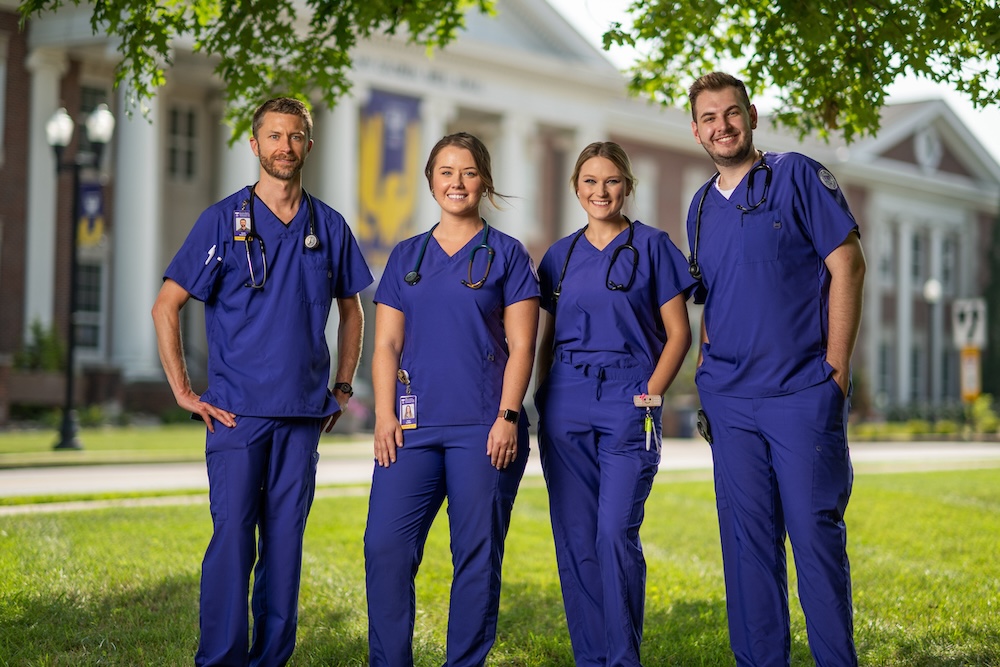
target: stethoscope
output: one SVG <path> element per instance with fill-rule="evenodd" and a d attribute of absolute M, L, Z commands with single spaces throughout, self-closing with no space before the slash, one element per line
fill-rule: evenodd
<path fill-rule="evenodd" d="M 462 279 L 460 283 L 471 289 L 480 289 L 487 280 L 495 253 L 494 249 L 488 244 L 489 225 L 487 221 L 481 218 L 483 225 L 483 233 L 479 244 L 473 248 L 470 253 L 468 268 L 468 280 Z M 426 234 L 423 240 L 419 254 L 414 268 L 404 276 L 404 281 L 411 286 L 417 285 L 421 278 L 420 269 L 428 243 L 435 229 L 441 223 L 436 223 Z M 487 262 L 485 274 L 480 280 L 473 282 L 472 275 L 474 261 L 476 253 L 483 249 L 487 254 Z"/>
<path fill-rule="evenodd" d="M 750 171 L 747 178 L 747 188 L 746 192 L 747 206 L 737 204 L 736 208 L 745 213 L 753 211 L 765 203 L 773 173 L 771 168 L 766 162 L 765 153 L 760 151 L 760 161 Z M 700 234 L 701 218 L 703 206 L 708 193 L 719 177 L 720 173 L 716 172 L 702 191 L 696 213 L 695 230 L 691 253 L 689 257 L 689 273 L 695 280 L 702 281 L 702 275 L 697 257 Z M 754 204 L 749 203 L 756 173 L 762 170 L 766 173 L 763 190 L 760 199 Z"/>
<path fill-rule="evenodd" d="M 638 252 L 632 244 L 634 236 L 634 222 L 625 217 L 629 231 L 626 242 L 615 249 L 608 267 L 605 286 L 609 291 L 627 291 L 632 285 L 636 275 L 639 258 Z M 630 276 L 626 283 L 617 283 L 611 280 L 611 272 L 621 253 L 627 250 L 632 254 L 632 264 Z M 561 293 L 562 284 L 565 277 L 570 259 L 576 244 L 590 225 L 586 225 L 574 235 L 562 267 L 559 280 L 553 294 L 553 303 L 557 303 Z"/>
<path fill-rule="evenodd" d="M 250 283 L 245 283 L 245 287 L 262 290 L 267 278 L 266 251 L 263 237 L 256 233 L 256 229 L 254 211 L 255 185 L 250 187 L 250 197 L 241 202 L 241 210 L 249 211 L 249 228 L 244 236 L 250 276 Z M 303 189 L 302 191 L 307 203 L 308 213 L 308 233 L 304 239 L 304 246 L 310 250 L 318 248 L 319 242 L 316 232 L 314 205 L 311 196 Z M 257 284 L 251 257 L 251 242 L 253 238 L 257 239 L 260 245 L 262 264 L 262 274 L 261 281 Z"/>

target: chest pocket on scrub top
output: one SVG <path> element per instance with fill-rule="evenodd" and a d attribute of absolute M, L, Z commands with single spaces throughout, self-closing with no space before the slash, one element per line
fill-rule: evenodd
<path fill-rule="evenodd" d="M 778 258 L 783 225 L 779 211 L 766 211 L 759 213 L 744 213 L 742 217 L 741 232 L 741 264 L 776 261 Z"/>
<path fill-rule="evenodd" d="M 308 251 L 302 259 L 301 266 L 302 283 L 301 288 L 301 298 L 304 303 L 320 306 L 329 307 L 332 300 L 333 266 L 329 259 L 321 255 L 316 251 Z"/>

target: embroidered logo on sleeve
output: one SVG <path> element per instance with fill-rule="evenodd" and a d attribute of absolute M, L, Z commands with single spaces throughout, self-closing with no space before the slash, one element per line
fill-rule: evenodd
<path fill-rule="evenodd" d="M 833 191 L 837 190 L 839 186 L 833 174 L 825 168 L 821 168 L 818 172 L 818 177 L 825 187 Z"/>

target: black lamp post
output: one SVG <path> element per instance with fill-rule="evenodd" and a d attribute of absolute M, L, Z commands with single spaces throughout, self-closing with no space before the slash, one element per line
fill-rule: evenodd
<path fill-rule="evenodd" d="M 115 120 L 107 105 L 101 104 L 88 117 L 85 124 L 90 150 L 77 152 L 74 160 L 66 164 L 62 162 L 63 152 L 72 139 L 75 123 L 64 108 L 59 108 L 46 124 L 46 137 L 55 154 L 57 173 L 63 169 L 72 169 L 72 215 L 70 240 L 69 299 L 67 330 L 67 350 L 65 374 L 65 398 L 59 439 L 54 449 L 81 449 L 82 445 L 77 436 L 78 430 L 74 403 L 75 357 L 76 337 L 75 320 L 77 305 L 77 245 L 78 241 L 80 172 L 83 167 L 90 166 L 99 167 L 103 149 L 110 140 L 114 130 Z"/>

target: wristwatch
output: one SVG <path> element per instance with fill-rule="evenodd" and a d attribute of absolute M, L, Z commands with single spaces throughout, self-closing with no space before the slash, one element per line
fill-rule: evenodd
<path fill-rule="evenodd" d="M 513 424 L 517 424 L 519 417 L 519 412 L 514 410 L 505 409 L 500 412 L 499 416 L 503 418 L 504 420 Z"/>
<path fill-rule="evenodd" d="M 341 392 L 349 396 L 349 397 L 353 396 L 353 389 L 351 384 L 346 382 L 340 382 L 333 385 L 333 389 Z"/>

